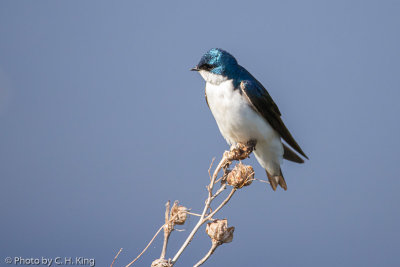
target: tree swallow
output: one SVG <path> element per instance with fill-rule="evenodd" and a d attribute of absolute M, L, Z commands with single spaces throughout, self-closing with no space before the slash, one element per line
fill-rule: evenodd
<path fill-rule="evenodd" d="M 279 184 L 286 191 L 287 186 L 280 167 L 283 158 L 297 163 L 304 163 L 303 159 L 292 150 L 293 149 L 304 157 L 308 158 L 288 130 L 282 120 L 280 111 L 267 91 L 260 82 L 255 79 L 246 69 L 239 65 L 236 59 L 230 53 L 218 48 L 213 48 L 204 54 L 198 64 L 191 70 L 198 71 L 206 82 L 205 93 L 207 103 L 216 121 L 221 133 L 228 143 L 233 146 L 240 144 L 255 144 L 254 153 L 258 162 L 266 171 L 271 186 L 274 192 Z M 292 149 L 283 143 L 282 138 Z"/>

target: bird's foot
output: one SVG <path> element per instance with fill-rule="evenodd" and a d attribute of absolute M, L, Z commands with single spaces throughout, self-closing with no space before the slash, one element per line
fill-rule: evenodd
<path fill-rule="evenodd" d="M 250 153 L 255 150 L 255 149 L 257 142 L 256 140 L 252 139 L 248 141 L 247 144 L 247 149 L 250 150 Z"/>

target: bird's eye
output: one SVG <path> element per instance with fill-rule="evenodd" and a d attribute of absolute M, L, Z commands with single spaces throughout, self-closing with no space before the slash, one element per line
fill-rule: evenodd
<path fill-rule="evenodd" d="M 200 67 L 202 70 L 209 71 L 213 69 L 214 67 L 211 65 L 206 63 L 204 64 Z"/>

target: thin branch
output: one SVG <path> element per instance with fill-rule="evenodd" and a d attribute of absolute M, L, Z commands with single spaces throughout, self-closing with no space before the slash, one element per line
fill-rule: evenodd
<path fill-rule="evenodd" d="M 271 183 L 268 181 L 256 178 L 252 179 L 254 180 L 258 180 L 257 181 L 269 184 Z"/>
<path fill-rule="evenodd" d="M 179 215 L 177 214 L 174 215 L 174 216 L 169 219 L 167 223 L 166 223 L 161 226 L 153 237 L 149 242 L 147 245 L 139 255 L 131 262 L 127 265 L 124 267 L 128 267 L 130 266 L 138 259 L 142 256 L 142 255 L 148 248 L 154 240 L 164 227 L 164 226 L 169 224 L 172 221 Z"/>
<path fill-rule="evenodd" d="M 220 193 L 226 189 L 226 184 L 223 184 L 211 198 L 211 201 L 215 199 Z"/>
<path fill-rule="evenodd" d="M 164 239 L 163 246 L 160 258 L 163 259 L 165 258 L 168 241 L 171 232 L 170 230 L 169 217 L 170 205 L 170 201 L 168 201 L 165 206 L 166 207 L 165 216 L 164 234 Z"/>
<path fill-rule="evenodd" d="M 178 260 L 180 256 L 189 244 L 193 238 L 195 234 L 204 222 L 205 215 L 211 204 L 212 192 L 215 182 L 219 172 L 229 161 L 228 156 L 229 158 L 229 153 L 224 153 L 223 157 L 214 171 L 213 175 L 212 176 L 211 181 L 208 187 L 208 193 L 209 191 L 208 197 L 206 201 L 204 209 L 198 222 L 193 229 L 181 247 L 175 255 L 171 261 L 172 265 Z"/>
<path fill-rule="evenodd" d="M 169 232 L 164 232 L 164 239 L 162 252 L 160 258 L 164 259 L 165 258 L 168 242 L 171 232 L 172 231 L 167 231 Z M 165 227 L 167 227 L 166 225 Z"/>
<path fill-rule="evenodd" d="M 203 218 L 204 222 L 208 220 L 214 216 L 221 208 L 222 210 L 222 207 L 226 205 L 236 191 L 237 190 L 236 188 L 232 188 L 231 192 L 230 193 L 224 201 L 211 213 L 205 218 L 204 219 Z"/>
<path fill-rule="evenodd" d="M 214 252 L 219 245 L 218 242 L 212 242 L 212 245 L 210 249 L 206 255 L 198 262 L 192 267 L 197 267 L 201 265 L 206 261 L 208 260 L 208 259 Z"/>
<path fill-rule="evenodd" d="M 142 255 L 148 248 L 154 240 L 164 227 L 165 223 L 164 225 L 162 225 L 150 241 L 140 254 L 132 261 L 127 265 L 124 267 L 128 267 L 130 266 L 138 259 L 142 256 Z"/>
<path fill-rule="evenodd" d="M 111 267 L 113 267 L 113 265 L 116 260 L 123 249 L 124 248 L 120 248 L 120 249 L 116 255 L 110 266 Z"/>
<path fill-rule="evenodd" d="M 201 214 L 194 213 L 188 212 L 186 212 L 190 215 L 193 215 L 199 217 L 201 217 Z M 210 221 L 211 221 L 215 220 L 212 218 L 207 219 Z M 182 228 L 182 230 L 174 229 L 176 231 L 184 231 Z"/>
<path fill-rule="evenodd" d="M 254 148 L 250 147 L 241 147 L 235 148 L 235 147 L 229 151 L 225 151 L 221 160 L 215 169 L 211 177 L 211 171 L 215 158 L 213 158 L 208 171 L 210 178 L 210 184 L 207 186 L 208 196 L 205 202 L 205 205 L 201 214 L 191 213 L 186 210 L 187 214 L 195 215 L 200 217 L 197 223 L 190 233 L 187 238 L 173 258 L 168 260 L 168 263 L 173 266 L 190 243 L 198 230 L 206 221 L 212 219 L 213 216 L 227 204 L 238 188 L 233 188 L 232 190 L 225 200 L 213 211 L 211 209 L 211 202 L 226 189 L 226 183 L 222 184 L 215 194 L 213 194 L 214 185 L 223 178 L 227 173 L 227 169 L 233 160 L 239 160 L 247 158 Z M 141 257 L 164 227 L 164 242 L 162 252 L 159 260 L 165 260 L 166 251 L 169 237 L 173 229 L 174 224 L 170 224 L 176 217 L 179 213 L 179 212 L 171 218 L 172 209 L 168 215 L 168 213 L 170 206 L 169 200 L 166 205 L 165 219 L 165 223 L 156 233 L 141 253 L 131 262 L 126 267 L 131 266 L 135 261 Z M 219 244 L 213 242 L 213 245 L 210 250 L 203 259 L 198 262 L 195 266 L 198 266 L 204 263 L 212 254 Z M 217 180 L 218 174 L 221 170 L 222 168 L 224 172 L 222 177 Z M 209 209 L 210 213 L 206 214 Z M 175 202 L 174 206 L 178 204 Z M 113 262 L 114 264 L 115 258 Z"/>
<path fill-rule="evenodd" d="M 211 181 L 212 178 L 211 177 L 211 169 L 215 160 L 215 156 L 212 160 L 212 161 L 208 170 L 209 176 Z"/>
<path fill-rule="evenodd" d="M 201 217 L 201 214 L 194 213 L 190 212 L 186 212 L 187 214 L 199 217 Z"/>

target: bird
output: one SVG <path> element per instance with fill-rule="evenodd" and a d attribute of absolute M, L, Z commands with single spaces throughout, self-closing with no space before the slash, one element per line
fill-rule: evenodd
<path fill-rule="evenodd" d="M 234 56 L 220 48 L 212 48 L 203 55 L 197 65 L 191 70 L 199 73 L 206 82 L 205 91 L 206 102 L 214 117 L 222 135 L 231 148 L 243 144 L 253 144 L 255 157 L 259 163 L 265 170 L 272 189 L 276 191 L 278 185 L 286 191 L 287 185 L 282 173 L 281 166 L 283 159 L 298 163 L 304 163 L 304 161 L 296 152 L 308 160 L 308 158 L 287 128 L 281 118 L 281 112 L 266 89 L 254 76 L 238 63 Z"/>

